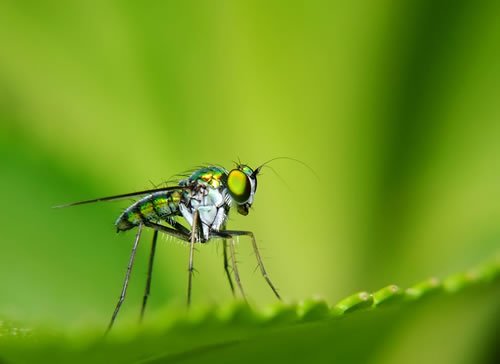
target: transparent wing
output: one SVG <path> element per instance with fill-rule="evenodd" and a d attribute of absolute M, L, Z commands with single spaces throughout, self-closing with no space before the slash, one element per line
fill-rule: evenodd
<path fill-rule="evenodd" d="M 111 196 L 104 197 L 88 200 L 53 206 L 53 208 L 62 208 L 92 203 L 98 202 L 109 201 L 114 201 L 128 198 L 136 196 L 144 195 L 153 193 L 158 192 L 166 191 L 179 190 L 190 189 L 190 186 L 170 186 L 161 188 L 145 190 L 123 194 Z"/>

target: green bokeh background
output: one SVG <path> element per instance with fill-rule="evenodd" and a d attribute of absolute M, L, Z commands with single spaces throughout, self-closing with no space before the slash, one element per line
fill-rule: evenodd
<path fill-rule="evenodd" d="M 69 328 L 106 324 L 117 299 L 134 234 L 116 234 L 113 223 L 127 201 L 55 210 L 49 207 L 60 203 L 144 189 L 204 162 L 218 163 L 230 167 L 236 158 L 254 166 L 276 156 L 299 158 L 315 170 L 319 178 L 299 164 L 281 159 L 271 165 L 282 179 L 266 168 L 260 179 L 253 211 L 246 217 L 231 215 L 230 228 L 254 230 L 271 276 L 286 299 L 294 301 L 317 294 L 332 302 L 360 289 L 371 291 L 393 282 L 405 287 L 430 275 L 443 276 L 472 266 L 498 253 L 500 237 L 500 61 L 499 2 L 441 1 L 148 1 L 144 2 L 98 1 L 1 1 L 0 6 L 0 187 L 4 192 L 0 220 L 0 315 L 14 319 Z M 150 311 L 184 303 L 188 249 L 182 244 L 164 237 L 158 247 Z M 195 304 L 226 303 L 232 299 L 223 273 L 221 249 L 216 242 L 200 247 L 196 255 Z M 273 295 L 259 275 L 249 242 L 241 238 L 238 245 L 241 277 L 252 302 L 259 306 L 274 302 Z M 135 324 L 144 287 L 150 232 L 142 240 L 127 299 L 117 325 Z M 420 321 L 403 327 L 401 337 L 417 338 L 425 325 Z M 435 320 L 430 314 L 421 319 Z"/>

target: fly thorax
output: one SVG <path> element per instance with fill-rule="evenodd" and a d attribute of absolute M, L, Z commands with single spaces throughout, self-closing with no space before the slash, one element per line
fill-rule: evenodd
<path fill-rule="evenodd" d="M 223 195 L 219 189 L 215 189 L 209 188 L 208 187 L 207 192 L 203 198 L 203 205 L 208 206 L 214 206 L 219 207 L 224 203 L 224 199 Z"/>
<path fill-rule="evenodd" d="M 228 201 L 227 192 L 222 188 L 215 189 L 205 185 L 194 191 L 184 203 L 180 205 L 180 212 L 189 224 L 191 227 L 193 224 L 193 215 L 197 209 L 202 231 L 205 240 L 209 240 L 210 236 L 210 231 L 214 230 L 218 231 L 225 224 L 227 217 Z"/>
<path fill-rule="evenodd" d="M 217 189 L 207 188 L 202 199 L 200 204 L 198 206 L 199 215 L 202 222 L 212 228 L 216 219 L 219 208 L 221 208 L 224 202 L 224 199 L 220 190 Z"/>

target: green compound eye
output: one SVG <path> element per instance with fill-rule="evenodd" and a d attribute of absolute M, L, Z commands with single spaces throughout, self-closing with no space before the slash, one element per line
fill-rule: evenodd
<path fill-rule="evenodd" d="M 227 180 L 227 185 L 230 193 L 234 200 L 239 203 L 243 203 L 247 201 L 250 197 L 251 191 L 251 185 L 246 174 L 238 169 L 234 169 L 230 171 Z"/>

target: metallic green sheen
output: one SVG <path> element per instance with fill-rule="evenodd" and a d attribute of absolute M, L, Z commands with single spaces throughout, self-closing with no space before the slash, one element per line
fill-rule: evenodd
<path fill-rule="evenodd" d="M 127 215 L 127 220 L 131 223 L 135 225 L 139 224 L 142 220 L 140 215 L 139 213 L 134 211 L 129 211 Z"/>
<path fill-rule="evenodd" d="M 156 214 L 152 203 L 148 201 L 143 204 L 140 205 L 140 210 L 142 215 L 147 219 L 149 219 L 155 216 Z"/>
<path fill-rule="evenodd" d="M 156 211 L 161 215 L 168 215 L 170 214 L 172 210 L 170 207 L 169 199 L 168 199 L 164 197 L 159 197 L 155 199 L 154 198 L 153 203 Z"/>
<path fill-rule="evenodd" d="M 189 178 L 190 181 L 196 181 L 210 185 L 215 188 L 218 188 L 222 182 L 224 177 L 228 172 L 223 168 L 215 166 L 210 166 L 208 167 L 202 168 L 193 173 Z"/>

